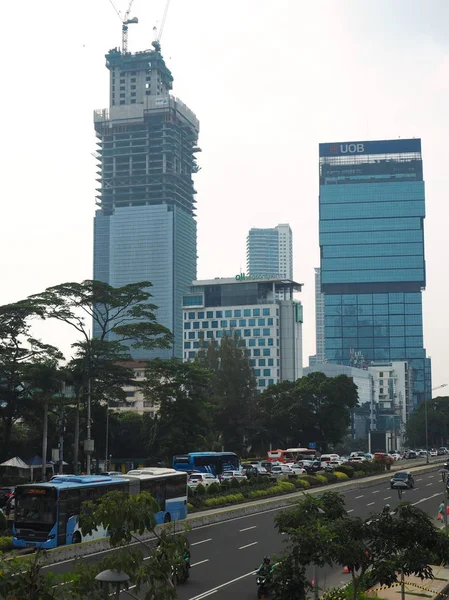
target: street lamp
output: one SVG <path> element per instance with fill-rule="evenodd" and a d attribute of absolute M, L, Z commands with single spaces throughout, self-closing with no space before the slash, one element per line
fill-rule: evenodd
<path fill-rule="evenodd" d="M 103 583 L 103 592 L 105 600 L 109 600 L 109 584 L 115 585 L 115 592 L 114 596 L 116 600 L 118 600 L 120 596 L 121 590 L 121 584 L 127 584 L 130 579 L 129 575 L 124 572 L 120 571 L 112 570 L 106 570 L 99 573 L 94 579 Z"/>
<path fill-rule="evenodd" d="M 408 489 L 408 485 L 406 482 L 402 481 L 397 481 L 393 483 L 393 489 L 396 489 L 398 493 L 398 497 L 400 501 L 402 499 L 403 491 L 406 489 Z"/>
<path fill-rule="evenodd" d="M 449 472 L 448 468 L 443 468 L 438 471 L 441 473 L 444 489 L 443 488 L 444 502 L 444 521 L 445 535 L 447 536 L 448 532 L 447 503 L 447 480 Z"/>
<path fill-rule="evenodd" d="M 426 464 L 429 464 L 429 458 L 428 437 L 428 413 L 427 404 L 428 402 L 425 398 L 424 402 L 425 416 L 425 430 L 426 452 Z M 436 390 L 447 386 L 449 384 L 445 383 L 430 390 L 426 390 L 422 393 L 426 394 L 428 391 L 432 392 Z"/>

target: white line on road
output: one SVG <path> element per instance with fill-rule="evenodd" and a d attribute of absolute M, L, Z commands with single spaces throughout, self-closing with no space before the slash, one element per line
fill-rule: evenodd
<path fill-rule="evenodd" d="M 441 495 L 438 493 L 436 493 L 429 497 L 425 498 L 423 498 L 412 504 L 414 506 L 421 503 L 432 499 Z"/>
<path fill-rule="evenodd" d="M 381 490 L 376 490 L 371 493 L 373 494 L 381 492 L 379 491 Z"/>
<path fill-rule="evenodd" d="M 255 575 L 257 571 L 255 570 L 254 570 L 250 572 L 227 582 L 216 587 L 199 595 L 189 598 L 189 600 L 201 600 L 206 597 L 215 593 L 220 589 L 249 576 Z"/>
<path fill-rule="evenodd" d="M 366 505 L 369 506 L 376 504 L 373 502 L 369 503 Z"/>
<path fill-rule="evenodd" d="M 244 549 L 251 546 L 258 544 L 257 540 L 256 542 L 253 542 L 238 548 L 239 550 Z"/>
<path fill-rule="evenodd" d="M 430 486 L 434 483 L 431 482 L 427 484 L 426 485 L 426 486 Z"/>
<path fill-rule="evenodd" d="M 190 546 L 194 546 L 197 545 L 211 541 L 212 541 L 212 538 L 209 538 L 204 540 L 196 542 L 190 544 Z"/>
<path fill-rule="evenodd" d="M 210 560 L 208 559 L 204 559 L 204 560 L 191 564 L 191 567 L 194 567 L 207 562 Z"/>
<path fill-rule="evenodd" d="M 252 529 L 257 528 L 257 524 L 256 526 L 247 527 L 240 530 L 238 531 L 241 532 L 247 531 Z"/>
<path fill-rule="evenodd" d="M 420 478 L 415 481 L 422 481 L 422 478 Z"/>
<path fill-rule="evenodd" d="M 359 499 L 364 497 L 364 495 L 360 495 L 360 496 L 355 497 L 355 499 Z"/>
<path fill-rule="evenodd" d="M 391 496 L 390 496 L 383 498 L 383 500 L 386 500 L 391 499 Z"/>
<path fill-rule="evenodd" d="M 432 475 L 429 475 L 428 479 L 429 478 L 433 478 L 436 476 Z"/>
<path fill-rule="evenodd" d="M 354 509 L 351 509 L 346 511 L 348 512 L 346 513 L 350 513 L 354 511 Z"/>

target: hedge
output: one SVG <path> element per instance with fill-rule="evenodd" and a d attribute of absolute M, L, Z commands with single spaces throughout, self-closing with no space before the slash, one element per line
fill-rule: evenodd
<path fill-rule="evenodd" d="M 336 472 L 340 472 L 345 474 L 350 478 L 352 478 L 355 472 L 355 471 L 354 467 L 353 467 L 348 464 L 342 464 L 334 469 L 334 473 Z"/>
<path fill-rule="evenodd" d="M 316 478 L 321 484 L 326 485 L 328 482 L 328 480 L 326 476 L 325 475 L 317 474 L 315 476 Z"/>
<path fill-rule="evenodd" d="M 221 496 L 213 498 L 209 498 L 204 501 L 204 505 L 208 507 L 220 506 L 224 504 L 231 504 L 244 501 L 246 499 L 241 492 L 236 494 L 232 494 L 224 496 Z"/>
<path fill-rule="evenodd" d="M 13 548 L 12 541 L 12 537 L 10 536 L 2 536 L 4 537 L 0 537 L 0 552 L 5 552 L 10 550 Z"/>
<path fill-rule="evenodd" d="M 341 481 L 349 479 L 349 476 L 345 473 L 337 471 L 334 471 L 334 475 L 338 478 L 339 481 Z"/>

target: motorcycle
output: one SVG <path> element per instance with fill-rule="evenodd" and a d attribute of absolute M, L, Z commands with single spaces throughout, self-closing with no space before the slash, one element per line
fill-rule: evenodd
<path fill-rule="evenodd" d="M 271 580 L 269 576 L 261 574 L 257 576 L 256 583 L 258 587 L 257 592 L 257 596 L 260 600 L 260 598 L 274 598 L 273 591 L 270 586 Z"/>
<path fill-rule="evenodd" d="M 179 583 L 185 583 L 189 579 L 191 566 L 190 563 L 190 552 L 185 552 L 182 557 L 182 561 L 179 566 L 176 573 L 176 581 Z"/>

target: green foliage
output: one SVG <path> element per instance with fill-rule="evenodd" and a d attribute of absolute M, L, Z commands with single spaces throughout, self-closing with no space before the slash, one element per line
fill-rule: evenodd
<path fill-rule="evenodd" d="M 317 474 L 315 476 L 318 481 L 319 482 L 324 485 L 328 483 L 328 479 L 325 475 Z"/>
<path fill-rule="evenodd" d="M 309 483 L 310 486 L 314 486 L 321 485 L 321 483 L 319 479 L 315 476 L 311 475 L 302 475 L 298 478 L 305 481 Z"/>
<path fill-rule="evenodd" d="M 194 362 L 183 362 L 174 358 L 167 361 L 156 359 L 148 363 L 145 373 L 146 380 L 142 385 L 144 396 L 160 407 L 154 422 L 155 430 L 154 448 L 158 454 L 169 458 L 173 455 L 185 452 L 186 448 L 192 447 L 199 451 L 210 449 L 211 443 L 211 433 L 213 429 L 211 406 L 209 399 L 209 393 L 212 374 L 206 369 Z"/>
<path fill-rule="evenodd" d="M 10 536 L 4 536 L 0 537 L 0 553 L 5 552 L 6 552 L 12 549 L 12 537 Z"/>
<path fill-rule="evenodd" d="M 361 470 L 357 470 L 355 474 L 356 474 L 358 478 L 363 477 L 365 476 L 365 472 Z"/>
<path fill-rule="evenodd" d="M 446 445 L 449 428 L 449 396 L 444 396 L 431 399 L 427 401 L 427 412 L 429 447 L 437 447 Z M 406 428 L 406 439 L 409 447 L 421 447 L 425 445 L 426 441 L 425 418 L 425 402 L 420 402 L 417 409 L 412 413 L 407 421 Z"/>
<path fill-rule="evenodd" d="M 220 483 L 220 487 L 222 492 L 227 493 L 230 489 L 231 485 L 229 480 L 224 480 Z"/>
<path fill-rule="evenodd" d="M 330 484 L 338 482 L 338 477 L 333 473 L 326 473 L 325 477 L 326 477 L 328 483 Z"/>
<path fill-rule="evenodd" d="M 223 496 L 212 498 L 208 498 L 204 501 L 204 505 L 209 508 L 214 507 L 223 506 L 228 504 L 232 504 L 244 501 L 245 499 L 242 493 L 237 493 L 235 494 L 231 494 Z"/>
<path fill-rule="evenodd" d="M 349 476 L 345 473 L 335 470 L 334 473 L 335 477 L 336 476 L 339 481 L 343 481 L 349 479 Z"/>
<path fill-rule="evenodd" d="M 5 515 L 1 510 L 0 513 L 0 534 L 3 532 L 7 531 L 7 520 Z"/>
<path fill-rule="evenodd" d="M 198 496 L 204 496 L 206 493 L 206 488 L 200 482 L 195 488 L 195 494 Z"/>
<path fill-rule="evenodd" d="M 352 478 L 355 472 L 354 468 L 352 466 L 343 464 L 339 466 L 334 469 L 334 473 L 337 472 L 344 473 L 349 477 L 347 478 Z"/>
<path fill-rule="evenodd" d="M 212 483 L 207 489 L 207 494 L 210 495 L 218 494 L 220 491 L 220 485 L 217 483 Z"/>
<path fill-rule="evenodd" d="M 231 489 L 237 490 L 235 489 L 240 489 L 240 484 L 239 480 L 235 479 L 231 479 L 230 484 Z"/>

